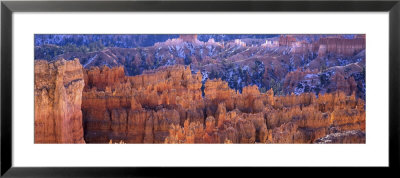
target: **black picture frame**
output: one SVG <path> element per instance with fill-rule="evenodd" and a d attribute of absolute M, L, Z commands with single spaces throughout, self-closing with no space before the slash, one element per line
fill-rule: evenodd
<path fill-rule="evenodd" d="M 326 12 L 340 11 L 345 12 L 389 12 L 389 107 L 389 168 L 366 168 L 353 172 L 355 174 L 367 174 L 371 171 L 382 170 L 386 172 L 390 170 L 396 170 L 399 166 L 399 138 L 400 132 L 398 118 L 400 118 L 400 108 L 398 102 L 400 99 L 400 24 L 400 0 L 389 1 L 316 1 L 311 1 L 200 1 L 2 1 L 1 4 L 1 176 L 12 177 L 114 177 L 178 175 L 182 171 L 175 168 L 155 168 L 105 167 L 43 168 L 21 168 L 12 166 L 12 46 L 12 22 L 13 12 L 89 12 L 154 11 L 162 12 L 175 11 L 267 11 Z M 212 173 L 208 171 L 200 170 L 197 168 L 184 168 L 190 173 L 198 175 L 202 174 L 207 175 Z M 236 174 L 242 172 L 241 167 L 222 171 Z M 249 171 L 252 173 L 265 173 L 265 170 L 254 168 Z M 341 175 L 341 172 L 329 171 L 330 175 Z M 277 172 L 287 172 L 279 168 Z M 312 170 L 307 170 L 308 173 L 312 174 Z M 215 171 L 212 167 L 210 171 Z"/>

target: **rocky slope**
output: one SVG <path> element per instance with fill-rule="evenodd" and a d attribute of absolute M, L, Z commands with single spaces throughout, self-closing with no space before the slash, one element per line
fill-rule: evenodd
<path fill-rule="evenodd" d="M 39 60 L 35 61 L 35 71 L 34 88 L 35 102 L 34 106 L 35 114 L 35 143 L 85 143 L 83 136 L 82 117 L 81 105 L 82 101 L 82 93 L 84 86 L 83 74 L 82 67 L 78 59 L 70 61 L 60 60 L 50 63 L 44 60 Z"/>
<path fill-rule="evenodd" d="M 64 46 L 70 44 L 74 44 L 78 47 L 83 46 L 90 46 L 91 43 L 101 42 L 102 45 L 106 47 L 111 47 L 130 48 L 151 46 L 155 44 L 153 43 L 166 41 L 167 39 L 180 37 L 178 34 L 145 34 L 133 35 L 99 34 L 83 34 L 79 35 L 75 34 L 74 35 L 68 34 L 35 34 L 35 46 L 50 45 Z M 235 35 L 231 34 L 227 35 L 219 34 L 203 34 L 198 36 L 199 41 L 208 41 L 211 37 L 217 41 L 227 41 L 235 39 L 242 39 L 246 38 L 253 39 L 262 39 L 276 36 L 278 35 L 246 34 L 239 34 Z"/>
<path fill-rule="evenodd" d="M 88 69 L 93 66 L 101 66 L 105 65 L 111 68 L 121 66 L 125 68 L 125 75 L 133 76 L 142 74 L 145 70 L 152 70 L 160 67 L 179 64 L 191 66 L 192 72 L 200 72 L 203 77 L 203 83 L 208 79 L 220 78 L 228 83 L 229 87 L 242 91 L 243 87 L 250 85 L 257 85 L 262 92 L 272 88 L 277 95 L 284 95 L 293 92 L 297 94 L 310 91 L 316 94 L 333 92 L 337 90 L 342 90 L 340 86 L 334 86 L 335 82 L 329 82 L 341 76 L 351 85 L 356 84 L 356 96 L 365 99 L 365 35 L 354 35 L 350 37 L 343 35 L 282 35 L 278 38 L 271 38 L 261 43 L 259 39 L 236 39 L 222 42 L 211 39 L 205 41 L 197 40 L 202 36 L 186 35 L 177 38 L 167 40 L 163 42 L 158 42 L 151 46 L 130 48 L 109 47 L 99 51 L 89 52 L 85 51 L 65 52 L 57 52 L 56 58 L 74 59 L 78 57 L 84 68 Z M 305 72 L 307 70 L 311 70 L 313 75 L 304 76 L 295 80 L 289 76 L 297 71 Z M 36 54 L 48 54 L 52 51 L 37 50 Z M 58 49 L 56 45 L 50 48 Z M 308 82 L 310 76 L 312 83 Z M 292 86 L 287 86 L 288 82 Z"/>

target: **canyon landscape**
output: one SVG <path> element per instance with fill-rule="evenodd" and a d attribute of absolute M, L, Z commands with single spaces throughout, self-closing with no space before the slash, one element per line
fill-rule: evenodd
<path fill-rule="evenodd" d="M 35 143 L 97 143 L 193 144 L 235 144 L 239 143 L 256 144 L 315 144 L 323 144 L 366 143 L 366 34 L 284 34 L 280 35 L 272 34 L 196 34 L 146 35 L 35 35 L 34 118 Z"/>

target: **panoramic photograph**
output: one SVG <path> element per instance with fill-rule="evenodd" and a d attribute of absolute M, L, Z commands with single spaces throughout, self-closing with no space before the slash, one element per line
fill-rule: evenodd
<path fill-rule="evenodd" d="M 34 34 L 34 144 L 88 144 L 92 143 L 99 144 L 366 144 L 366 34 L 361 34 Z"/>

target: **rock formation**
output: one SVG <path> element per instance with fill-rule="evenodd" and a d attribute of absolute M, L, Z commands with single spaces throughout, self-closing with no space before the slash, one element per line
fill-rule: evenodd
<path fill-rule="evenodd" d="M 35 61 L 35 77 L 34 82 L 35 92 L 35 143 L 85 143 L 83 138 L 82 117 L 81 107 L 82 99 L 82 93 L 84 85 L 82 66 L 77 58 L 71 61 L 61 60 L 49 63 L 49 62 L 42 60 Z"/>
<path fill-rule="evenodd" d="M 291 35 L 281 35 L 279 39 L 279 46 L 288 46 L 288 47 L 292 46 L 293 43 L 297 41 L 296 38 Z"/>
<path fill-rule="evenodd" d="M 365 112 L 362 103 L 354 103 L 351 98 L 340 93 L 329 95 L 329 97 L 336 97 L 344 101 L 333 103 L 326 103 L 327 98 L 316 99 L 311 96 L 304 96 L 288 98 L 285 97 L 277 99 L 279 104 L 267 108 L 263 111 L 255 114 L 241 112 L 240 110 L 236 109 L 227 113 L 223 121 L 219 120 L 217 125 L 213 116 L 207 116 L 205 129 L 195 130 L 191 131 L 190 135 L 202 135 L 203 140 L 195 143 L 223 143 L 227 141 L 234 143 L 309 143 L 319 142 L 328 135 L 342 135 L 351 132 L 362 133 L 357 135 L 353 134 L 351 140 L 342 136 L 342 140 L 347 139 L 346 143 L 363 143 L 365 130 Z M 175 142 L 170 142 L 172 138 L 168 137 L 167 143 L 186 143 L 185 139 Z M 179 132 L 181 138 L 187 138 L 186 131 Z M 185 126 L 180 128 L 176 124 L 172 129 L 178 129 L 185 130 Z M 342 102 L 347 103 L 353 103 L 348 105 L 341 105 Z M 216 115 L 221 118 L 220 112 Z M 342 107 L 350 109 L 339 109 Z M 339 137 L 336 142 L 340 142 Z M 334 106 L 328 110 L 328 108 Z"/>
<path fill-rule="evenodd" d="M 161 42 L 148 47 L 124 48 L 111 47 L 93 52 L 69 52 L 58 56 L 68 58 L 80 57 L 80 60 L 47 62 L 39 60 L 35 61 L 35 143 L 84 143 L 83 138 L 88 143 L 312 143 L 365 142 L 365 35 L 356 35 L 350 38 L 340 35 L 320 36 L 314 39 L 306 35 L 283 35 L 270 40 L 242 39 L 220 42 L 211 39 L 207 42 L 199 41 L 196 35 L 180 35 L 180 37 Z"/>
<path fill-rule="evenodd" d="M 84 114 L 85 140 L 91 143 L 102 143 L 111 140 L 118 141 L 122 140 L 126 143 L 163 143 L 169 132 L 170 124 L 183 124 L 185 120 L 193 121 L 199 121 L 202 125 L 204 122 L 202 109 L 204 106 L 201 91 L 201 74 L 192 74 L 189 67 L 179 66 L 170 67 L 160 68 L 156 71 L 146 71 L 145 74 L 138 76 L 129 76 L 119 75 L 124 73 L 123 68 L 114 68 L 110 69 L 106 67 L 101 68 L 95 67 L 89 70 L 85 70 L 85 76 L 87 80 L 83 96 L 82 110 Z"/>
<path fill-rule="evenodd" d="M 196 42 L 197 40 L 197 34 L 182 34 L 178 37 L 181 39 L 186 42 Z"/>
<path fill-rule="evenodd" d="M 83 94 L 83 100 L 82 109 L 84 114 L 85 140 L 90 143 L 106 143 L 110 141 L 129 143 L 311 143 L 318 142 L 329 134 L 341 135 L 350 131 L 356 131 L 365 132 L 365 116 L 364 101 L 354 96 L 354 92 L 350 93 L 340 91 L 317 96 L 312 93 L 305 93 L 298 95 L 274 96 L 272 89 L 264 93 L 260 92 L 257 86 L 246 86 L 241 93 L 230 88 L 225 81 L 219 79 L 206 81 L 204 85 L 204 98 L 201 93 L 201 84 L 202 76 L 198 73 L 193 75 L 189 67 L 177 65 L 146 72 L 142 75 L 136 76 L 129 76 L 117 75 L 123 73 L 123 69 L 94 68 L 84 71 L 88 81 Z M 362 141 L 362 133 L 351 139 L 345 142 L 355 142 Z M 96 82 L 95 76 L 118 76 Z M 100 75 L 88 75 L 94 71 L 99 71 Z"/>
<path fill-rule="evenodd" d="M 355 53 L 359 52 L 364 49 L 365 49 L 366 45 L 366 39 L 361 37 L 352 39 L 348 39 L 337 37 L 332 37 L 328 38 L 320 38 L 317 44 L 319 44 L 319 48 L 323 47 L 324 49 L 324 54 L 320 55 L 324 55 L 327 53 L 331 53 L 340 54 L 348 56 L 354 55 Z"/>
<path fill-rule="evenodd" d="M 179 65 L 161 68 L 136 76 L 125 76 L 123 68 L 94 67 L 88 70 L 83 69 L 78 60 L 71 61 L 59 60 L 52 63 L 44 61 L 36 61 L 35 66 L 35 143 L 84 143 L 83 136 L 87 143 L 107 143 L 111 142 L 122 143 L 296 143 L 365 142 L 365 112 L 364 101 L 355 97 L 354 93 L 343 89 L 317 96 L 312 93 L 305 93 L 298 95 L 274 96 L 272 89 L 264 93 L 260 92 L 257 86 L 246 86 L 241 93 L 229 88 L 226 82 L 219 79 L 215 80 L 207 80 L 204 85 L 204 98 L 202 94 L 201 87 L 202 76 L 198 73 L 193 75 L 190 68 Z M 354 87 L 350 85 L 342 86 L 340 80 L 344 79 L 336 77 L 338 87 Z M 301 77 L 305 74 L 292 75 Z"/>

